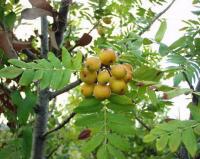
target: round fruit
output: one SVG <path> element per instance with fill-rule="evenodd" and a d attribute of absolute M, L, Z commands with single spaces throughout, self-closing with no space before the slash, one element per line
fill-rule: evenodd
<path fill-rule="evenodd" d="M 132 72 L 131 71 L 127 71 L 127 72 L 124 78 L 123 78 L 126 83 L 131 81 L 132 79 Z"/>
<path fill-rule="evenodd" d="M 110 75 L 108 71 L 106 70 L 102 71 L 100 71 L 97 77 L 97 80 L 99 84 L 104 84 L 108 83 L 110 79 Z"/>
<path fill-rule="evenodd" d="M 128 64 L 129 63 L 124 63 L 123 66 L 124 66 L 126 70 L 128 70 L 132 72 L 133 70 L 132 65 Z"/>
<path fill-rule="evenodd" d="M 111 91 L 109 86 L 105 85 L 101 85 L 99 84 L 94 87 L 94 91 L 93 96 L 94 94 L 95 98 L 102 100 L 107 98 L 111 95 Z"/>
<path fill-rule="evenodd" d="M 111 17 L 104 17 L 103 20 L 104 23 L 107 24 L 111 24 L 112 20 L 111 21 Z"/>
<path fill-rule="evenodd" d="M 118 65 L 114 65 L 111 67 L 111 71 L 112 75 L 113 76 L 117 79 L 121 79 L 125 77 L 126 73 L 127 73 L 126 70 L 123 65 L 119 64 Z"/>
<path fill-rule="evenodd" d="M 120 80 L 112 78 L 110 81 L 110 87 L 112 92 L 118 94 L 122 95 L 123 94 L 126 92 L 127 86 L 124 80 Z"/>
<path fill-rule="evenodd" d="M 105 65 L 109 65 L 113 64 L 116 60 L 116 56 L 115 52 L 111 49 L 105 49 L 101 50 L 99 57 L 101 61 L 102 64 Z"/>
<path fill-rule="evenodd" d="M 89 97 L 93 95 L 94 85 L 92 84 L 88 84 L 84 83 L 81 87 L 81 92 L 85 97 Z"/>
<path fill-rule="evenodd" d="M 96 82 L 97 78 L 97 72 L 92 72 L 88 71 L 85 67 L 82 71 L 81 69 L 80 76 L 81 81 L 82 81 L 88 84 L 92 84 Z"/>
<path fill-rule="evenodd" d="M 95 57 L 90 57 L 86 59 L 85 65 L 88 70 L 94 72 L 92 71 L 97 71 L 101 66 L 101 62 L 99 58 Z"/>

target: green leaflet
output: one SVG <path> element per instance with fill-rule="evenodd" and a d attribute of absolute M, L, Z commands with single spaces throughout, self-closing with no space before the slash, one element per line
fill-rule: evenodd
<path fill-rule="evenodd" d="M 29 70 L 25 70 L 22 75 L 20 79 L 19 84 L 23 86 L 27 86 L 32 82 L 34 77 L 34 72 L 35 74 L 34 70 L 27 69 Z"/>
<path fill-rule="evenodd" d="M 101 123 L 103 124 L 104 118 L 103 113 L 95 113 L 87 115 L 82 115 L 82 116 L 77 118 L 75 124 L 78 126 L 83 126 L 81 127 L 87 126 L 91 127 L 95 126 L 99 126 L 100 122 Z"/>
<path fill-rule="evenodd" d="M 178 131 L 176 131 L 169 136 L 169 144 L 168 142 L 169 146 L 171 152 L 176 152 L 178 149 L 181 143 L 181 132 L 177 130 Z"/>
<path fill-rule="evenodd" d="M 68 69 L 72 67 L 72 59 L 70 54 L 67 49 L 63 47 L 62 50 L 62 63 L 64 66 L 64 67 Z"/>
<path fill-rule="evenodd" d="M 20 75 L 23 71 L 23 69 L 12 66 L 8 67 L 6 67 L 0 70 L 0 77 L 4 77 L 7 78 L 12 79 Z"/>
<path fill-rule="evenodd" d="M 51 52 L 49 53 L 48 54 L 48 59 L 53 66 L 53 67 L 58 69 L 62 68 L 62 66 L 61 61 L 54 55 L 55 54 Z"/>
<path fill-rule="evenodd" d="M 156 143 L 156 147 L 158 151 L 160 151 L 164 150 L 167 145 L 168 141 L 168 135 L 166 134 L 161 136 L 159 137 L 161 138 L 157 139 Z"/>
<path fill-rule="evenodd" d="M 195 136 L 192 128 L 190 128 L 186 129 L 184 132 L 183 130 L 182 136 L 182 140 L 186 148 L 191 155 L 193 157 L 194 157 L 197 151 L 197 143 L 196 138 Z"/>
<path fill-rule="evenodd" d="M 100 103 L 102 102 L 93 97 L 89 98 L 86 98 L 79 104 L 80 105 L 73 110 L 77 113 L 85 114 L 83 113 L 88 113 L 99 112 L 103 107 L 104 106 Z"/>
<path fill-rule="evenodd" d="M 162 21 L 160 26 L 159 29 L 156 34 L 155 39 L 157 42 L 161 42 L 164 36 L 167 29 L 167 23 L 165 19 L 164 21 Z"/>
<path fill-rule="evenodd" d="M 117 133 L 121 135 L 128 135 L 133 136 L 135 131 L 134 127 L 132 126 L 134 125 L 130 125 L 125 123 L 120 125 L 112 122 L 109 122 L 108 125 L 110 129 Z"/>
<path fill-rule="evenodd" d="M 108 144 L 107 146 L 108 148 L 109 153 L 115 158 L 118 159 L 126 159 L 126 158 L 122 152 L 112 146 Z"/>
<path fill-rule="evenodd" d="M 83 147 L 82 146 L 82 151 L 86 154 L 88 154 L 98 147 L 103 141 L 105 137 L 104 136 L 103 134 L 98 134 L 94 136 L 86 143 L 85 143 Z"/>
<path fill-rule="evenodd" d="M 108 135 L 108 139 L 109 143 L 113 145 L 115 147 L 123 151 L 127 151 L 130 150 L 130 146 L 131 147 L 129 142 L 124 138 L 123 138 L 120 136 L 116 134 L 113 133 Z"/>
<path fill-rule="evenodd" d="M 110 159 L 110 156 L 108 152 L 107 147 L 108 146 L 104 145 L 100 147 L 97 152 L 97 159 Z"/>
<path fill-rule="evenodd" d="M 122 105 L 131 105 L 132 103 L 131 99 L 124 95 L 118 95 L 115 94 L 111 95 L 111 96 L 108 100 L 112 103 Z"/>

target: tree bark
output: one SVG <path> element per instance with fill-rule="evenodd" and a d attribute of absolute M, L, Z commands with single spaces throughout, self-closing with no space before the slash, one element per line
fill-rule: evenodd
<path fill-rule="evenodd" d="M 32 159 L 44 159 L 45 153 L 44 154 L 45 144 L 45 139 L 43 136 L 43 135 L 46 131 L 47 127 L 48 115 L 49 97 L 49 94 L 48 89 L 46 89 L 39 92 L 39 94 L 38 105 L 36 109 L 36 119 L 35 124 L 33 137 L 32 154 Z"/>
<path fill-rule="evenodd" d="M 39 91 L 38 96 L 38 101 L 37 105 L 35 109 L 36 115 L 35 124 L 33 132 L 33 141 L 32 146 L 31 159 L 44 159 L 45 154 L 44 149 L 45 151 L 45 139 L 43 136 L 43 135 L 46 131 L 47 127 L 48 117 L 49 97 L 50 93 L 48 87 L 47 89 L 41 90 Z M 42 17 L 41 20 L 41 33 L 42 31 L 41 40 L 41 55 L 44 59 L 45 58 L 47 57 L 49 48 L 48 47 L 48 24 L 47 17 Z"/>

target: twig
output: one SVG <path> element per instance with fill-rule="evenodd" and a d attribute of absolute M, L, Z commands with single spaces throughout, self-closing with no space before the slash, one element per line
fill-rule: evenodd
<path fill-rule="evenodd" d="M 76 82 L 71 83 L 62 89 L 59 90 L 54 92 L 51 92 L 50 99 L 50 100 L 56 97 L 61 94 L 66 92 L 74 88 L 82 83 L 83 82 L 79 79 L 75 81 Z"/>
<path fill-rule="evenodd" d="M 36 55 L 30 50 L 29 49 L 25 49 L 21 51 L 26 54 L 29 58 L 31 60 L 33 60 L 38 59 Z"/>
<path fill-rule="evenodd" d="M 148 126 L 140 119 L 135 115 L 135 119 L 144 127 L 149 131 L 151 131 L 151 128 Z"/>
<path fill-rule="evenodd" d="M 58 149 L 60 146 L 61 145 L 57 145 L 46 157 L 45 159 L 49 159 Z"/>
<path fill-rule="evenodd" d="M 140 36 L 150 29 L 150 28 L 154 23 L 154 22 L 162 16 L 166 11 L 170 9 L 170 8 L 174 3 L 176 0 L 172 0 L 172 1 L 165 9 L 155 16 L 151 22 L 141 31 L 139 33 Z"/>
<path fill-rule="evenodd" d="M 70 122 L 70 121 L 76 114 L 74 111 L 73 114 L 72 112 L 68 118 L 67 118 L 61 123 L 56 127 L 53 129 L 45 133 L 43 136 L 45 138 L 50 134 L 56 131 L 57 131 L 62 128 L 68 123 Z"/>

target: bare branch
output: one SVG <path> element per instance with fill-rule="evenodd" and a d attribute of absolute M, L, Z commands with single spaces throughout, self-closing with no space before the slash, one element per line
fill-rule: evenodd
<path fill-rule="evenodd" d="M 67 18 L 69 10 L 69 8 L 70 0 L 62 0 L 61 2 L 61 6 L 60 6 L 58 19 L 57 26 L 57 30 L 55 34 L 56 38 L 57 45 L 60 46 L 60 44 L 61 44 L 63 40 L 63 36 L 67 25 Z"/>
<path fill-rule="evenodd" d="M 149 131 L 151 131 L 151 128 L 145 124 L 142 120 L 135 115 L 135 119 L 145 128 Z"/>
<path fill-rule="evenodd" d="M 73 114 L 72 112 L 68 118 L 67 118 L 61 123 L 56 127 L 53 129 L 45 133 L 43 136 L 45 138 L 50 134 L 56 131 L 57 131 L 62 128 L 68 123 L 70 122 L 70 121 L 76 114 L 74 111 Z"/>
<path fill-rule="evenodd" d="M 46 157 L 45 159 L 49 159 L 58 149 L 60 146 L 61 145 L 57 145 Z"/>
<path fill-rule="evenodd" d="M 50 100 L 56 97 L 61 94 L 66 92 L 74 88 L 82 83 L 83 82 L 79 79 L 75 81 L 76 82 L 71 83 L 62 89 L 51 93 L 50 98 Z"/>
<path fill-rule="evenodd" d="M 139 33 L 140 36 L 150 29 L 151 27 L 157 19 L 159 19 L 165 12 L 169 10 L 172 5 L 173 5 L 176 0 L 172 0 L 172 1 L 165 9 L 155 16 L 151 22 L 141 31 Z"/>

